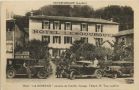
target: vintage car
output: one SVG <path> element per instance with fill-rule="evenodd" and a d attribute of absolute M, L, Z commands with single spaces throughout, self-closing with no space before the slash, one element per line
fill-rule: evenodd
<path fill-rule="evenodd" d="M 92 62 L 88 61 L 77 61 L 75 64 L 71 65 L 70 64 L 69 71 L 69 78 L 71 79 L 75 79 L 77 77 L 94 77 L 95 76 L 97 78 L 101 78 L 102 76 L 102 68 L 101 70 L 99 66 L 97 67 L 94 66 Z"/>
<path fill-rule="evenodd" d="M 23 64 L 25 63 L 29 65 L 31 73 L 31 76 L 38 76 L 36 77 L 43 79 L 41 78 L 45 78 L 49 76 L 52 71 L 49 69 L 51 68 L 47 69 L 49 68 L 44 65 L 39 63 L 39 60 L 31 59 L 8 59 L 7 62 L 6 72 L 7 78 L 13 78 L 17 75 L 27 75 L 27 70 L 24 66 Z M 42 61 L 41 59 L 40 61 Z"/>
<path fill-rule="evenodd" d="M 113 78 L 116 78 L 122 76 L 133 76 L 134 71 L 133 68 L 134 64 L 133 66 L 133 62 L 129 61 L 113 61 L 109 66 L 105 67 L 104 72 L 104 76 L 109 76 Z"/>

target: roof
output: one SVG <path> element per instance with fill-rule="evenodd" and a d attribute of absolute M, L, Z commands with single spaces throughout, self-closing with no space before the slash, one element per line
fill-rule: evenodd
<path fill-rule="evenodd" d="M 94 18 L 88 18 L 76 17 L 72 17 L 58 16 L 51 16 L 41 15 L 38 15 L 34 16 L 30 16 L 30 19 L 46 19 L 59 20 L 73 21 L 84 22 L 97 23 L 111 24 L 115 24 L 118 25 L 118 23 L 116 22 L 111 21 L 102 19 Z"/>
<path fill-rule="evenodd" d="M 134 33 L 134 30 L 132 29 L 128 30 L 125 30 L 121 31 L 113 36 L 116 36 L 114 37 L 120 36 L 129 35 Z"/>
<path fill-rule="evenodd" d="M 6 19 L 7 22 L 14 22 L 16 20 L 12 18 L 9 19 Z"/>
<path fill-rule="evenodd" d="M 12 41 L 13 39 L 13 32 L 11 31 L 7 31 L 6 34 L 6 38 L 7 42 L 8 40 Z"/>
<path fill-rule="evenodd" d="M 134 63 L 131 61 L 114 61 L 111 63 Z"/>
<path fill-rule="evenodd" d="M 76 61 L 80 63 L 85 63 L 92 64 L 92 62 L 90 61 Z"/>
<path fill-rule="evenodd" d="M 27 58 L 11 58 L 7 60 L 23 60 L 24 61 L 25 60 L 30 61 L 34 60 L 35 61 L 37 59 Z"/>

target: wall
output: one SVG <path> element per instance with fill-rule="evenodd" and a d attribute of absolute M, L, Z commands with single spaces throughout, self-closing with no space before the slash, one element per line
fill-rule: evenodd
<path fill-rule="evenodd" d="M 91 36 L 87 35 L 89 36 L 83 35 L 84 36 L 78 35 L 79 36 L 75 35 L 66 35 L 67 36 L 71 36 L 73 38 L 73 42 L 75 40 L 79 40 L 81 36 L 82 37 L 88 37 L 88 42 L 94 44 L 95 44 L 95 39 L 93 38 L 100 38 L 102 37 L 103 39 L 103 41 L 108 40 L 111 42 L 114 40 L 115 42 L 115 38 L 113 37 L 111 37 L 114 34 L 118 33 L 118 29 L 119 29 L 118 25 L 107 24 L 103 24 L 103 32 L 99 32 L 101 33 L 108 34 L 112 35 L 110 37 L 101 36 Z M 35 29 L 38 30 L 42 30 L 42 22 L 43 21 L 39 20 L 30 19 L 29 22 L 29 40 L 31 40 L 35 39 L 40 40 L 42 39 L 42 35 L 46 35 L 46 34 L 42 33 L 40 34 L 33 34 L 33 31 L 31 31 Z M 61 35 L 55 34 L 47 34 L 48 35 L 50 35 L 50 42 L 49 46 L 51 47 L 58 48 L 68 48 L 72 45 L 68 44 L 64 44 L 64 38 L 62 37 L 66 36 L 63 34 L 62 35 L 60 34 Z M 81 32 L 80 29 L 80 23 L 78 22 L 72 22 L 72 30 L 66 30 L 66 32 Z M 54 36 L 61 36 L 62 42 L 61 40 L 61 44 L 55 44 L 51 43 L 53 39 L 51 38 Z M 64 24 L 62 22 L 61 25 L 61 30 L 55 30 L 51 29 L 53 28 L 53 26 L 51 22 L 50 29 L 51 30 L 43 29 L 45 31 L 54 31 L 63 32 L 63 33 L 65 32 L 64 28 Z M 88 33 L 96 33 L 95 30 L 95 24 L 91 23 L 89 24 L 88 25 Z M 107 45 L 109 44 L 104 44 L 105 47 L 111 47 Z M 81 31 L 84 32 L 86 33 L 86 31 Z"/>

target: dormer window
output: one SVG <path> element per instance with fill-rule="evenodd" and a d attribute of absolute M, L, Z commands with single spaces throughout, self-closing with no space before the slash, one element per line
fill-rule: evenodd
<path fill-rule="evenodd" d="M 54 21 L 53 24 L 53 29 L 61 29 L 61 26 L 60 21 Z"/>
<path fill-rule="evenodd" d="M 96 24 L 96 32 L 103 32 L 103 25 L 101 24 Z"/>
<path fill-rule="evenodd" d="M 50 29 L 50 22 L 48 21 L 43 21 L 42 24 L 42 29 Z"/>
<path fill-rule="evenodd" d="M 86 23 L 81 23 L 81 31 L 88 31 L 88 24 Z"/>
<path fill-rule="evenodd" d="M 72 30 L 72 26 L 71 22 L 66 22 L 65 25 L 65 30 Z"/>

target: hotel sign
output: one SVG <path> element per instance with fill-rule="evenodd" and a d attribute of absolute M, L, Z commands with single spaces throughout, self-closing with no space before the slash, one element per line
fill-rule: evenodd
<path fill-rule="evenodd" d="M 60 30 L 62 31 L 58 30 L 60 31 L 52 30 L 40 30 L 34 29 L 36 30 L 32 30 L 32 33 L 35 34 L 44 34 L 53 35 L 51 34 L 58 35 L 69 35 L 82 36 L 97 36 L 102 37 L 100 36 L 105 37 L 112 37 L 113 35 L 113 34 L 99 33 L 85 32 L 80 32 L 68 31 L 64 31 Z"/>

